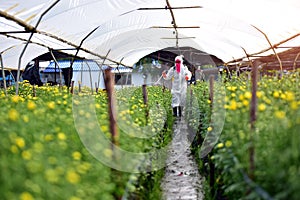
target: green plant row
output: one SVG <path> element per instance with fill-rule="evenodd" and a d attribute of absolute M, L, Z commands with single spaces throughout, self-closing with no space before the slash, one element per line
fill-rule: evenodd
<path fill-rule="evenodd" d="M 223 197 L 230 199 L 298 199 L 300 195 L 300 136 L 299 132 L 300 128 L 300 89 L 299 74 L 286 75 L 280 79 L 276 77 L 267 77 L 263 76 L 259 78 L 258 84 L 256 112 L 256 119 L 251 128 L 250 107 L 252 94 L 251 91 L 251 80 L 234 77 L 230 80 L 215 83 L 216 91 L 220 93 L 224 98 L 215 102 L 208 101 L 209 84 L 206 82 L 202 82 L 195 85 L 193 89 L 196 96 L 202 109 L 198 135 L 199 140 L 194 143 L 194 151 L 197 156 L 200 155 L 201 143 L 206 136 L 214 133 L 214 128 L 211 124 L 214 119 L 212 113 L 210 103 L 213 107 L 220 103 L 224 108 L 225 113 L 224 125 L 218 140 L 213 149 L 206 157 L 199 159 L 200 169 L 203 173 L 206 173 L 207 183 L 210 187 L 209 193 L 213 192 L 207 199 L 217 199 Z M 254 160 L 250 162 L 250 150 L 252 146 L 254 150 Z M 250 168 L 254 165 L 254 169 Z"/>
<path fill-rule="evenodd" d="M 130 179 L 140 179 L 140 174 L 132 174 L 128 172 L 121 172 L 103 164 L 100 160 L 93 156 L 83 143 L 78 133 L 82 127 L 75 127 L 74 116 L 87 120 L 86 127 L 91 127 L 95 130 L 99 130 L 110 140 L 109 120 L 107 112 L 107 97 L 105 92 L 101 91 L 97 94 L 91 95 L 85 89 L 79 94 L 75 89 L 75 94 L 71 95 L 66 87 L 44 86 L 35 88 L 35 93 L 32 86 L 26 82 L 21 82 L 18 96 L 16 96 L 14 87 L 9 88 L 7 97 L 4 92 L 0 90 L 0 113 L 1 117 L 0 126 L 1 139 L 0 144 L 0 187 L 1 199 L 13 200 L 18 199 L 25 200 L 42 199 L 75 200 L 86 199 L 105 200 L 121 198 L 127 190 L 131 192 L 142 191 L 143 186 L 138 184 L 128 185 Z M 118 122 L 125 127 L 118 127 L 118 136 L 117 140 L 119 147 L 127 151 L 136 152 L 146 152 L 153 148 L 159 148 L 167 142 L 170 129 L 169 119 L 171 114 L 169 109 L 170 95 L 168 91 L 164 92 L 158 87 L 148 87 L 148 105 L 144 105 L 141 88 L 134 88 L 116 91 L 117 113 Z M 93 99 L 92 111 L 95 111 L 97 117 L 93 119 L 93 113 L 79 107 L 74 115 L 75 107 L 81 103 L 76 97 L 83 97 L 88 96 Z M 142 131 L 147 124 L 153 136 L 145 139 L 137 138 L 132 131 Z M 165 110 L 166 123 L 162 125 L 154 119 L 161 119 L 160 112 L 152 112 L 154 106 Z M 101 150 L 104 156 L 112 157 L 114 152 L 110 148 Z M 151 117 L 145 118 L 148 111 Z M 91 140 L 96 139 L 91 136 Z"/>

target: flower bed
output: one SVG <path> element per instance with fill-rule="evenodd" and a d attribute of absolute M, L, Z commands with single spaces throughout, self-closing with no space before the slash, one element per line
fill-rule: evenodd
<path fill-rule="evenodd" d="M 0 91 L 1 116 L 0 127 L 1 136 L 0 145 L 0 167 L 1 171 L 0 182 L 0 191 L 2 199 L 19 199 L 23 200 L 40 199 L 67 199 L 71 200 L 88 199 L 102 199 L 106 200 L 120 198 L 127 190 L 131 192 L 143 190 L 143 186 L 135 182 L 131 185 L 130 179 L 139 179 L 139 176 L 130 173 L 113 170 L 96 159 L 83 144 L 78 134 L 74 119 L 74 110 L 77 103 L 73 96 L 81 96 L 90 95 L 84 90 L 79 94 L 71 95 L 66 88 L 44 86 L 35 88 L 35 94 L 33 87 L 24 81 L 20 86 L 20 95 L 16 97 L 14 88 L 8 88 L 8 96 L 5 96 L 4 92 Z M 145 125 L 146 119 L 145 111 L 147 107 L 141 100 L 141 90 L 135 88 L 131 96 L 121 90 L 116 92 L 118 101 L 129 102 L 130 106 L 118 113 L 118 118 L 126 124 L 128 115 L 131 117 L 128 126 L 134 126 L 136 131 Z M 120 148 L 134 152 L 145 152 L 151 148 L 163 146 L 167 139 L 167 135 L 170 130 L 170 125 L 167 120 L 164 129 L 158 130 L 153 128 L 152 132 L 161 131 L 161 133 L 153 135 L 150 139 L 137 139 L 130 137 L 130 133 L 120 129 L 118 141 Z M 86 127 L 99 126 L 101 131 L 110 139 L 106 92 L 101 91 L 92 96 L 94 100 L 93 109 L 97 115 L 96 121 L 92 121 L 93 113 L 77 110 L 77 115 L 86 119 L 91 119 Z M 164 94 L 159 87 L 149 87 L 149 106 L 154 104 L 169 105 L 170 95 L 167 90 Z M 103 149 L 103 155 L 111 157 L 114 152 L 110 149 Z M 171 114 L 166 106 L 166 120 Z M 155 119 L 154 112 L 151 119 Z"/>
<path fill-rule="evenodd" d="M 300 137 L 299 133 L 300 127 L 300 105 L 299 74 L 285 76 L 281 79 L 274 77 L 261 77 L 258 83 L 257 100 L 257 117 L 252 128 L 250 123 L 251 83 L 248 79 L 234 78 L 224 83 L 214 83 L 220 88 L 224 88 L 224 107 L 226 114 L 223 128 L 217 143 L 212 151 L 205 157 L 200 160 L 202 173 L 207 173 L 208 184 L 215 200 L 222 195 L 228 199 L 298 199 L 300 194 Z M 210 102 L 207 102 L 208 96 L 202 94 L 208 94 L 209 88 L 208 83 L 204 82 L 194 87 L 194 94 L 198 94 L 199 105 L 202 105 L 201 122 L 198 137 L 203 138 L 210 133 L 214 131 L 214 127 L 210 125 L 211 117 Z M 201 143 L 199 142 L 194 145 L 196 154 L 200 152 Z M 250 154 L 249 150 L 253 147 L 254 160 L 250 161 Z"/>

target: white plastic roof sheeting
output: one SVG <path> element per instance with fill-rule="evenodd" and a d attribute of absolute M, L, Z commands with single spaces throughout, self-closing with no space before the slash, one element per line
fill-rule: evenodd
<path fill-rule="evenodd" d="M 38 25 L 29 45 L 21 58 L 21 70 L 25 67 L 27 63 L 39 55 L 47 52 L 51 49 L 61 49 L 67 53 L 75 54 L 75 48 L 81 45 L 78 56 L 96 60 L 101 63 L 108 53 L 104 64 L 113 66 L 117 63 L 127 66 L 132 66 L 141 58 L 148 54 L 164 48 L 178 46 L 189 46 L 216 56 L 226 62 L 246 56 L 243 47 L 248 54 L 254 54 L 271 47 L 263 34 L 259 30 L 263 31 L 268 37 L 272 44 L 277 44 L 300 33 L 300 0 L 179 0 L 38 0 L 0 0 L 0 51 L 4 66 L 8 68 L 18 69 L 19 63 L 19 58 L 31 33 L 13 33 L 17 31 L 24 31 L 25 26 L 28 30 Z M 288 42 L 288 46 L 300 46 L 300 41 L 298 37 Z M 177 28 L 175 31 L 171 13 L 168 4 L 172 7 L 172 12 Z M 287 48 L 280 48 L 275 51 L 283 51 Z M 48 9 L 47 13 L 40 19 L 41 15 Z M 263 54 L 272 54 L 272 51 L 267 51 Z M 178 34 L 178 44 L 176 38 L 176 30 Z"/>

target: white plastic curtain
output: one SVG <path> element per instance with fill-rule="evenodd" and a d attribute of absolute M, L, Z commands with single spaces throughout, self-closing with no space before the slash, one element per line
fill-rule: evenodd
<path fill-rule="evenodd" d="M 35 27 L 42 13 L 46 11 L 54 2 L 58 1 L 42 18 L 27 48 L 21 61 L 21 70 L 25 67 L 27 63 L 39 55 L 47 52 L 51 49 L 60 49 L 67 53 L 76 54 L 74 48 L 81 46 L 78 55 L 89 59 L 93 59 L 99 62 L 108 54 L 105 64 L 113 66 L 121 60 L 123 65 L 132 66 L 141 58 L 150 53 L 169 47 L 181 47 L 188 46 L 198 49 L 221 59 L 225 62 L 245 57 L 244 48 L 248 54 L 254 54 L 271 47 L 263 34 L 259 30 L 265 33 L 272 44 L 277 44 L 300 33 L 300 2 L 296 0 L 183 0 L 43 0 L 0 0 L 0 52 L 3 59 L 3 63 L 6 68 L 17 69 L 20 55 L 31 33 L 18 33 L 14 31 L 25 31 L 24 27 Z M 300 46 L 299 36 L 285 43 L 290 47 Z M 268 51 L 258 55 L 267 55 L 273 52 Z M 288 48 L 277 48 L 277 53 Z M 168 4 L 172 7 L 173 20 Z M 175 31 L 174 24 L 178 27 Z"/>

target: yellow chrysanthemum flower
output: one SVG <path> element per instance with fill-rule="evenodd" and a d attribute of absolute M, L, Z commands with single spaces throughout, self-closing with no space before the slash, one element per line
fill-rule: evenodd
<path fill-rule="evenodd" d="M 28 111 L 29 110 L 34 110 L 36 108 L 36 104 L 32 101 L 29 101 L 27 104 Z"/>
<path fill-rule="evenodd" d="M 236 110 L 238 106 L 236 101 L 232 100 L 233 101 L 230 101 L 229 109 L 232 110 Z"/>
<path fill-rule="evenodd" d="M 20 152 L 19 151 L 16 145 L 12 145 L 10 149 L 12 153 L 16 154 L 16 153 Z"/>
<path fill-rule="evenodd" d="M 23 138 L 19 137 L 18 136 L 15 140 L 15 144 L 20 148 L 23 148 L 25 145 L 25 140 Z"/>
<path fill-rule="evenodd" d="M 61 140 L 66 140 L 67 137 L 66 136 L 63 132 L 59 132 L 57 135 L 58 139 Z"/>
<path fill-rule="evenodd" d="M 285 116 L 285 112 L 283 111 L 276 111 L 275 113 L 275 117 L 279 119 L 283 119 Z"/>
<path fill-rule="evenodd" d="M 276 91 L 273 93 L 273 97 L 278 98 L 280 95 L 278 91 Z"/>
<path fill-rule="evenodd" d="M 298 103 L 299 102 L 293 101 L 290 103 L 290 108 L 293 110 L 297 110 L 299 108 Z"/>
<path fill-rule="evenodd" d="M 252 95 L 248 90 L 246 93 L 245 91 L 244 97 L 248 99 L 249 99 L 253 96 Z"/>
<path fill-rule="evenodd" d="M 32 154 L 28 151 L 26 150 L 22 152 L 22 158 L 25 160 L 30 160 L 32 158 Z"/>
<path fill-rule="evenodd" d="M 34 197 L 28 192 L 23 192 L 22 194 L 21 192 L 20 199 L 21 200 L 34 200 Z"/>
<path fill-rule="evenodd" d="M 243 100 L 242 104 L 245 106 L 248 106 L 249 105 L 249 101 L 247 100 Z"/>
<path fill-rule="evenodd" d="M 222 143 L 218 143 L 217 146 L 217 148 L 223 148 L 224 146 L 224 144 Z"/>
<path fill-rule="evenodd" d="M 19 114 L 17 110 L 15 109 L 10 109 L 8 112 L 8 116 L 9 120 L 13 121 L 17 121 L 19 118 Z"/>
<path fill-rule="evenodd" d="M 22 117 L 24 122 L 27 123 L 29 122 L 29 117 L 27 115 L 23 115 L 23 117 Z"/>
<path fill-rule="evenodd" d="M 257 98 L 261 98 L 263 96 L 263 92 L 261 91 L 257 91 L 256 94 Z"/>
<path fill-rule="evenodd" d="M 295 98 L 295 96 L 293 92 L 289 91 L 288 90 L 285 94 L 286 96 L 286 100 L 289 101 L 293 101 Z"/>
<path fill-rule="evenodd" d="M 260 111 L 264 111 L 266 109 L 266 105 L 262 103 L 263 104 L 259 104 L 258 109 Z"/>
<path fill-rule="evenodd" d="M 59 180 L 59 175 L 55 169 L 47 169 L 45 172 L 45 177 L 48 182 L 53 183 L 57 183 Z"/>
<path fill-rule="evenodd" d="M 20 97 L 16 95 L 11 97 L 12 102 L 17 103 L 19 102 L 20 98 Z"/>
<path fill-rule="evenodd" d="M 81 200 L 81 198 L 75 196 L 73 196 L 69 198 L 71 199 L 69 200 Z"/>
<path fill-rule="evenodd" d="M 80 160 L 82 156 L 80 152 L 76 151 L 74 152 L 73 152 L 72 156 L 74 160 Z"/>
<path fill-rule="evenodd" d="M 72 170 L 71 170 L 67 172 L 66 176 L 66 180 L 72 184 L 76 184 L 80 182 L 80 175 L 74 171 Z"/>
<path fill-rule="evenodd" d="M 55 102 L 52 101 L 47 103 L 47 107 L 50 109 L 55 109 Z"/>
<path fill-rule="evenodd" d="M 225 142 L 225 146 L 227 147 L 231 147 L 232 145 L 232 141 L 228 140 Z"/>
<path fill-rule="evenodd" d="M 45 141 L 49 141 L 53 140 L 53 135 L 49 134 L 46 134 L 44 137 Z"/>
<path fill-rule="evenodd" d="M 208 132 L 212 131 L 213 129 L 210 125 L 207 129 Z"/>

